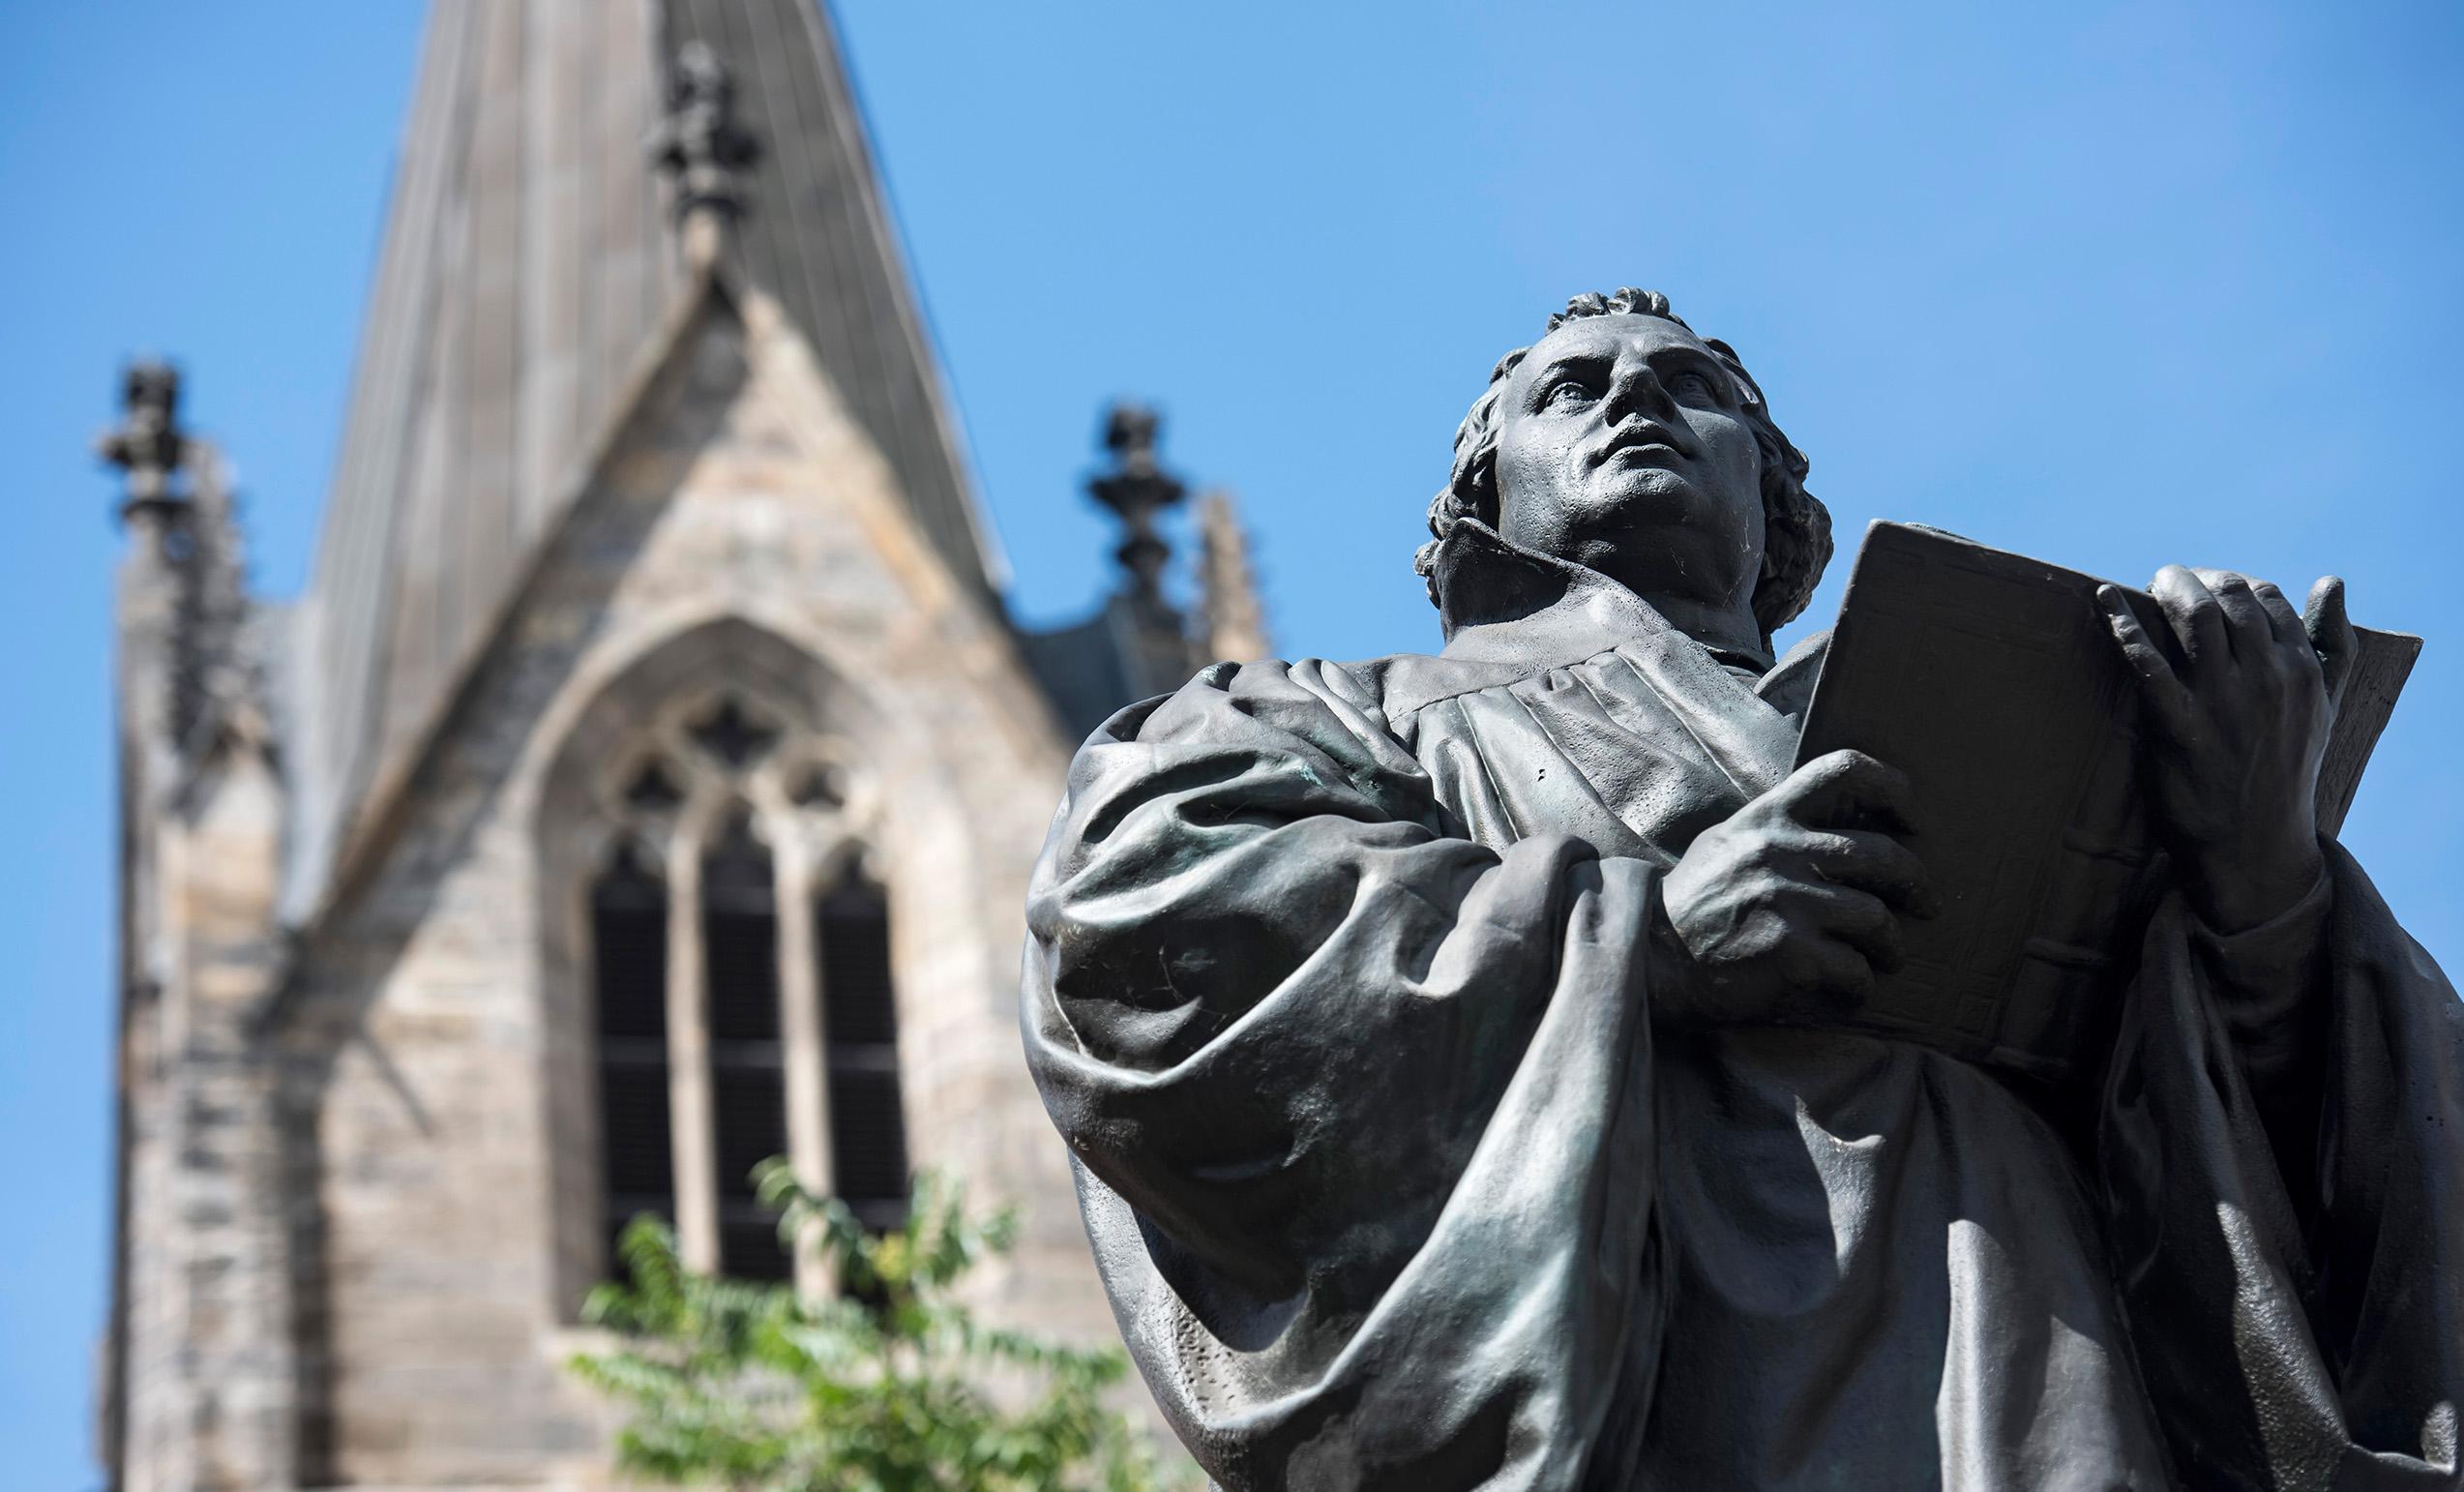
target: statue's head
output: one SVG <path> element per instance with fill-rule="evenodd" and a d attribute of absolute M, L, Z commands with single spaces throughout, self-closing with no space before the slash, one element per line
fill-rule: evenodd
<path fill-rule="evenodd" d="M 1758 386 L 1726 343 L 1696 337 L 1658 292 L 1622 288 L 1611 295 L 1582 294 L 1550 320 L 1541 341 L 1501 357 L 1457 433 L 1451 477 L 1429 507 L 1430 541 L 1416 561 L 1440 606 L 1439 552 L 1460 520 L 1475 519 L 1525 549 L 1588 566 L 1654 601 L 1683 603 L 1689 610 L 1748 614 L 1765 642 L 1806 605 L 1832 550 L 1828 513 L 1802 486 L 1808 463 L 1773 422 Z"/>

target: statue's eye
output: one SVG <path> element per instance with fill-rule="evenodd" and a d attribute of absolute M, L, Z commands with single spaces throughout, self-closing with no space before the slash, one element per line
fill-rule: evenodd
<path fill-rule="evenodd" d="M 1717 403 L 1717 393 L 1709 378 L 1700 372 L 1688 371 L 1677 373 L 1669 381 L 1668 388 L 1672 396 L 1695 403 Z"/>
<path fill-rule="evenodd" d="M 1547 407 L 1556 408 L 1581 407 L 1593 402 L 1595 397 L 1592 391 L 1578 379 L 1568 379 L 1555 385 L 1547 394 L 1544 403 Z"/>

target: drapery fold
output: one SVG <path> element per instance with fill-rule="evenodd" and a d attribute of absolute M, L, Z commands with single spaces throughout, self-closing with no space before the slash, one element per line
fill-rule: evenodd
<path fill-rule="evenodd" d="M 1031 903 L 1026 1043 L 1052 1111 L 1082 1168 L 1081 1196 L 1125 1334 L 1169 1417 L 1212 1475 L 1231 1486 L 1570 1488 L 1616 1392 L 1630 1336 L 1649 1334 L 1655 1310 L 1648 1244 L 1653 1167 L 1648 1001 L 1639 962 L 1657 872 L 1560 834 L 1523 838 L 1499 851 L 1439 831 L 1448 820 L 1415 762 L 1313 666 L 1262 665 L 1194 686 L 1148 714 L 1118 717 L 1083 751 Z"/>
<path fill-rule="evenodd" d="M 2184 1484 L 2198 1487 L 2456 1487 L 2458 1405 L 2464 1403 L 2464 1010 L 2436 966 L 2400 928 L 2355 861 L 2330 845 L 2330 890 L 2259 944 L 2207 934 L 2175 898 L 2152 918 L 2105 1092 L 2098 1149 L 2115 1278 Z M 2315 1145 L 2270 1135 L 2236 1030 L 2236 1010 L 2256 1004 L 2290 1012 L 2294 994 L 2326 1002 Z"/>

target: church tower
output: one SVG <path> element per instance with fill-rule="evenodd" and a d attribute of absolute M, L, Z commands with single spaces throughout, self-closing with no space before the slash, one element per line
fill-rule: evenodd
<path fill-rule="evenodd" d="M 1210 498 L 1199 606 L 1169 600 L 1155 515 L 1182 494 L 1157 462 L 1152 415 L 1115 411 L 1097 494 L 1127 525 L 1120 589 L 1085 624 L 1037 636 L 1015 625 L 826 15 L 809 0 L 434 0 L 312 584 L 288 606 L 247 595 L 231 497 L 212 447 L 180 427 L 176 373 L 138 364 L 104 455 L 127 474 L 120 650 L 123 999 L 118 1221 L 103 1430 L 115 1487 L 600 1485 L 610 1424 L 562 1363 L 593 1338 L 577 1314 L 626 1218 L 667 1215 L 692 1266 L 819 1285 L 814 1262 L 783 1253 L 747 1173 L 771 1153 L 877 1225 L 897 1222 L 914 1169 L 955 1174 L 976 1204 L 1019 1207 L 1020 1247 L 976 1282 L 988 1318 L 1088 1340 L 1111 1336 L 1060 1151 L 1019 1058 L 1014 997 L 1026 879 L 1075 742 L 1111 708 L 1176 684 L 1217 650 L 1264 647 L 1238 523 Z"/>

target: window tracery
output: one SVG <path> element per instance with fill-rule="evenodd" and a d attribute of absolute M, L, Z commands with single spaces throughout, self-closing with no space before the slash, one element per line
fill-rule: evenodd
<path fill-rule="evenodd" d="M 590 892 L 590 933 L 597 1023 L 604 1224 L 610 1238 L 638 1210 L 673 1219 L 689 1265 L 745 1277 L 820 1279 L 779 1243 L 774 1219 L 757 1204 L 749 1173 L 760 1158 L 786 1153 L 807 1184 L 842 1197 L 870 1227 L 888 1228 L 903 1220 L 908 1182 L 887 896 L 875 837 L 874 793 L 843 745 L 760 699 L 730 687 L 674 702 L 610 757 L 593 792 L 609 842 Z"/>

